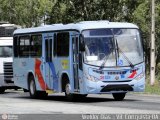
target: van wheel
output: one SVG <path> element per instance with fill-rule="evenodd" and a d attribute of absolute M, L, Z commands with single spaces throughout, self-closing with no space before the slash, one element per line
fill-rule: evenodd
<path fill-rule="evenodd" d="M 1 87 L 0 88 L 0 94 L 3 94 L 5 92 L 5 88 Z"/>
<path fill-rule="evenodd" d="M 122 101 L 125 97 L 126 93 L 114 93 L 112 94 L 115 100 L 118 101 Z"/>
<path fill-rule="evenodd" d="M 71 90 L 70 85 L 71 84 L 67 82 L 65 86 L 65 95 L 67 99 L 67 100 L 72 101 L 74 100 L 75 96 L 74 94 L 70 93 L 70 88 Z"/>
<path fill-rule="evenodd" d="M 30 97 L 33 98 L 37 98 L 38 96 L 38 94 L 36 88 L 35 81 L 33 76 L 30 76 L 29 79 L 29 89 Z"/>

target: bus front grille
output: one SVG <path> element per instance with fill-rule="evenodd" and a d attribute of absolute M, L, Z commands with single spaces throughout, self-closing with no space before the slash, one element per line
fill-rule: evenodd
<path fill-rule="evenodd" d="M 12 79 L 13 77 L 13 69 L 12 62 L 4 62 L 3 66 L 4 64 L 4 81 L 7 83 L 13 83 Z"/>
<path fill-rule="evenodd" d="M 102 88 L 101 92 L 105 92 L 116 91 L 133 91 L 133 88 L 131 84 L 131 86 L 127 84 L 117 84 L 111 85 L 113 84 L 109 85 L 108 85 Z"/>

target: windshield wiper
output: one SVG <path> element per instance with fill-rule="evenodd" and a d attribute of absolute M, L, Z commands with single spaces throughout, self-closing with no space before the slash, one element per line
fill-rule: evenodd
<path fill-rule="evenodd" d="M 103 63 L 100 65 L 99 70 L 103 68 L 104 68 L 104 66 L 109 57 L 109 53 L 107 56 L 106 54 L 103 62 Z"/>
<path fill-rule="evenodd" d="M 99 69 L 100 69 L 104 68 L 105 64 L 107 61 L 111 53 L 113 53 L 114 48 L 113 45 L 114 47 L 113 42 L 114 39 L 112 39 L 111 44 L 112 44 L 112 48 L 109 48 L 108 54 L 106 55 L 105 55 L 103 63 L 100 65 Z"/>
<path fill-rule="evenodd" d="M 125 54 L 119 47 L 118 44 L 116 37 L 115 40 L 117 49 L 118 61 L 119 59 L 119 52 L 120 52 L 130 65 L 131 68 L 134 68 L 134 65 L 133 64 Z"/>

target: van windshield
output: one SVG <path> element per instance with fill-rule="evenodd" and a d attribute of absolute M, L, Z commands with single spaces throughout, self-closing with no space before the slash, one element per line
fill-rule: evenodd
<path fill-rule="evenodd" d="M 12 46 L 0 46 L 0 55 L 1 59 L 3 57 L 12 57 L 12 52 L 13 54 L 12 50 Z"/>

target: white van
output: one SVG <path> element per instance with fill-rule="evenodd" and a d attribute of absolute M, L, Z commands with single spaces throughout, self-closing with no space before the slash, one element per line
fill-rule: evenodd
<path fill-rule="evenodd" d="M 13 74 L 13 69 L 12 65 L 13 59 L 12 54 L 13 56 L 13 32 L 16 28 L 14 24 L 0 24 L 0 95 L 2 92 L 3 94 L 6 89 L 10 89 L 12 88 L 17 89 L 16 85 L 15 87 L 13 80 L 12 82 Z"/>

